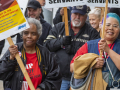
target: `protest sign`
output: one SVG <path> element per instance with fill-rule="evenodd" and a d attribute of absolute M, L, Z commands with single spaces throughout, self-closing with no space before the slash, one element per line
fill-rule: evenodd
<path fill-rule="evenodd" d="M 105 7 L 105 4 L 106 0 L 46 0 L 46 3 L 45 8 L 49 8 L 62 7 L 66 7 L 71 6 L 72 7 L 73 6 L 84 5 L 98 7 Z M 108 7 L 116 7 L 120 8 L 120 0 L 108 0 Z"/>
<path fill-rule="evenodd" d="M 82 5 L 86 4 L 86 0 L 46 0 L 46 3 L 45 8 L 50 8 L 61 7 L 74 6 L 78 5 Z"/>
<path fill-rule="evenodd" d="M 7 38 L 8 41 L 10 45 L 14 45 L 14 44 L 10 36 L 17 33 L 21 32 L 21 31 L 26 29 L 30 27 L 29 26 L 25 19 L 23 14 L 16 0 L 0 0 L 0 40 Z M 35 90 L 35 89 L 29 76 L 23 63 L 19 55 L 19 53 L 17 53 L 15 57 L 22 71 L 29 86 L 31 90 Z"/>
<path fill-rule="evenodd" d="M 27 7 L 28 1 L 29 0 L 17 0 L 18 3 L 23 13 L 24 15 Z M 23 4 L 23 2 L 24 2 L 24 3 Z"/>
<path fill-rule="evenodd" d="M 16 0 L 15 1 L 13 0 L 0 0 L 0 40 L 2 40 L 6 38 L 11 36 L 12 35 L 16 34 L 28 28 L 29 28 L 29 26 L 25 19 L 23 14 Z"/>
<path fill-rule="evenodd" d="M 90 6 L 101 7 L 105 7 L 106 0 L 87 0 L 86 5 Z M 108 0 L 108 7 L 116 7 L 120 8 L 120 0 Z"/>

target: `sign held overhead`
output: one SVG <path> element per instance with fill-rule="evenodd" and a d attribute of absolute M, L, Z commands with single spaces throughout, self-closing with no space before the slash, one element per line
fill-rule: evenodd
<path fill-rule="evenodd" d="M 101 7 L 105 7 L 106 0 L 87 0 L 87 3 L 85 3 L 89 6 L 94 6 Z M 120 7 L 120 0 L 108 0 L 108 7 Z"/>
<path fill-rule="evenodd" d="M 73 6 L 80 5 L 84 5 L 86 2 L 86 0 L 46 0 L 46 3 L 45 8 L 49 8 L 62 7 Z"/>

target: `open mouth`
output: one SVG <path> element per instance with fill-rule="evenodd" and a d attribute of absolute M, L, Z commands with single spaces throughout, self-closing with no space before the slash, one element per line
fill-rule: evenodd
<path fill-rule="evenodd" d="M 108 35 L 113 35 L 115 33 L 111 32 L 107 32 Z"/>

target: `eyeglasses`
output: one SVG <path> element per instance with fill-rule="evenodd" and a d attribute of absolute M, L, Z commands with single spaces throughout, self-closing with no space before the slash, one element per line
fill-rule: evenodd
<path fill-rule="evenodd" d="M 114 25 L 110 24 L 106 24 L 106 26 L 104 27 L 109 28 L 112 26 L 114 30 L 115 29 L 119 29 L 119 25 L 113 24 Z"/>

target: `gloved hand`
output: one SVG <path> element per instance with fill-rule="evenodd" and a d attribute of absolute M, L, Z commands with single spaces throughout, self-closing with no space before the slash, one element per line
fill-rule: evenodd
<path fill-rule="evenodd" d="M 71 43 L 71 36 L 65 36 L 64 38 L 63 36 L 62 43 L 64 45 L 70 45 Z"/>
<path fill-rule="evenodd" d="M 70 45 L 65 45 L 65 49 L 66 53 L 71 54 L 75 54 L 76 53 L 75 50 L 74 46 Z"/>

